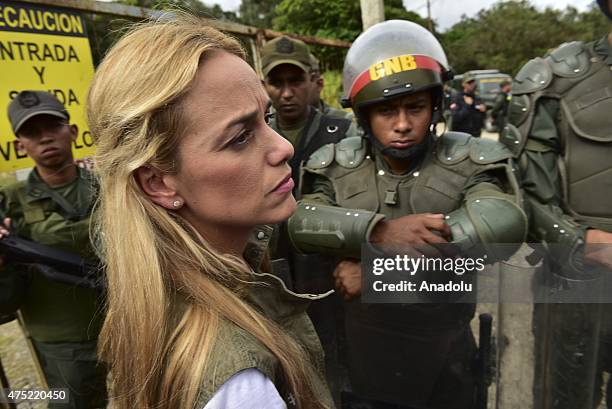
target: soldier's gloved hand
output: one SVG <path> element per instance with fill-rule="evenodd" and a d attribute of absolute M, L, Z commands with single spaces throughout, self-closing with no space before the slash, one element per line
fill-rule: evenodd
<path fill-rule="evenodd" d="M 359 260 L 351 259 L 343 259 L 336 267 L 333 273 L 335 280 L 335 287 L 343 296 L 345 300 L 349 300 L 360 295 L 361 294 L 362 274 L 361 265 Z"/>
<path fill-rule="evenodd" d="M 612 234 L 598 229 L 590 229 L 586 231 L 585 239 L 587 247 L 585 249 L 584 257 L 586 261 L 600 264 L 612 270 Z"/>
<path fill-rule="evenodd" d="M 405 216 L 394 219 L 386 219 L 376 224 L 371 234 L 369 241 L 373 244 L 390 244 L 399 245 L 422 244 L 438 244 L 447 243 L 451 238 L 450 228 L 445 221 L 443 214 L 424 213 Z"/>
<path fill-rule="evenodd" d="M 11 219 L 9 218 L 5 218 L 2 224 L 0 224 L 0 239 L 1 239 L 9 235 L 10 233 Z M 0 270 L 4 267 L 5 263 L 4 257 L 0 254 Z"/>

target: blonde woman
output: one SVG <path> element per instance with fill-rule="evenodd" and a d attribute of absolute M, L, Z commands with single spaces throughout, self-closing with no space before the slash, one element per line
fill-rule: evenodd
<path fill-rule="evenodd" d="M 111 366 L 113 403 L 115 408 L 331 408 L 333 404 L 322 376 L 320 344 L 304 311 L 309 301 L 287 291 L 274 276 L 253 272 L 260 261 L 243 257 L 249 236 L 256 225 L 281 222 L 295 211 L 288 160 L 294 154 L 290 144 L 270 129 L 265 121 L 270 102 L 254 71 L 246 64 L 240 44 L 195 18 L 183 16 L 171 21 L 149 23 L 136 27 L 112 48 L 97 71 L 88 98 L 88 120 L 97 145 L 97 164 L 101 187 L 98 220 L 108 280 L 108 313 L 101 335 L 100 353 Z"/>

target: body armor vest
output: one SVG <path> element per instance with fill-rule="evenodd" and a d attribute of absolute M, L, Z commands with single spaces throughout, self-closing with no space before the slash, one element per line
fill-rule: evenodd
<path fill-rule="evenodd" d="M 509 166 L 502 160 L 510 157 L 511 153 L 494 142 L 472 138 L 468 134 L 450 132 L 433 141 L 418 168 L 410 174 L 395 175 L 388 171 L 381 158 L 374 157 L 365 138 L 348 138 L 336 145 L 333 165 L 326 153 L 311 158 L 304 170 L 304 183 L 309 183 L 312 174 L 324 176 L 333 183 L 336 205 L 349 209 L 362 209 L 382 213 L 390 219 L 417 213 L 448 213 L 460 207 L 466 185 L 472 176 L 480 172 Z M 475 310 L 474 304 L 364 304 L 357 300 L 346 303 L 346 328 L 350 354 L 349 372 L 353 388 L 360 395 L 404 405 L 414 403 L 413 399 L 428 396 L 439 376 L 439 372 L 449 357 L 451 340 L 464 336 Z M 420 375 L 417 382 L 411 369 Z"/>
<path fill-rule="evenodd" d="M 563 191 L 564 209 L 582 224 L 607 231 L 612 231 L 612 163 L 609 159 L 612 155 L 612 75 L 612 69 L 594 50 L 594 43 L 586 44 L 574 42 L 560 46 L 545 59 L 537 58 L 531 61 L 517 74 L 512 103 L 517 106 L 510 115 L 510 123 L 500 139 L 518 155 L 525 145 L 534 120 L 537 102 L 541 98 L 558 99 L 560 106 L 557 121 L 560 149 L 559 167 Z"/>
<path fill-rule="evenodd" d="M 561 141 L 563 148 L 563 162 L 560 167 L 565 190 L 564 192 L 568 210 L 575 218 L 587 225 L 612 232 L 612 160 L 612 74 L 611 67 L 604 63 L 594 52 L 591 45 L 587 49 L 592 63 L 584 76 L 577 79 L 557 78 L 553 86 L 568 89 L 561 94 Z"/>
<path fill-rule="evenodd" d="M 466 184 L 472 175 L 498 167 L 505 167 L 506 163 L 498 164 L 504 156 L 488 147 L 480 148 L 491 141 L 473 139 L 462 133 L 448 133 L 434 141 L 417 170 L 409 174 L 397 175 L 387 171 L 380 158 L 376 158 L 369 152 L 363 161 L 355 161 L 355 167 L 333 166 L 316 172 L 324 175 L 333 182 L 336 193 L 336 203 L 341 207 L 374 211 L 383 214 L 390 219 L 412 214 L 423 213 L 447 213 L 459 207 Z"/>

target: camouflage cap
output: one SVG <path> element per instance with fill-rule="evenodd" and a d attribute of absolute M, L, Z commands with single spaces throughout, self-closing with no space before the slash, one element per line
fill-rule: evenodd
<path fill-rule="evenodd" d="M 313 71 L 320 72 L 320 63 L 318 59 L 312 54 L 310 54 L 310 60 L 311 70 Z"/>
<path fill-rule="evenodd" d="M 291 64 L 296 66 L 308 73 L 312 69 L 309 49 L 305 43 L 299 40 L 290 38 L 286 36 L 282 36 L 274 39 L 268 42 L 263 46 L 261 51 L 262 65 L 262 69 L 264 77 L 268 75 L 272 69 L 282 64 Z"/>
<path fill-rule="evenodd" d="M 63 104 L 51 93 L 43 91 L 38 91 L 26 90 L 19 93 L 8 105 L 8 116 L 15 136 L 23 124 L 31 118 L 37 115 L 46 114 L 56 116 L 69 121 L 69 115 Z"/>
<path fill-rule="evenodd" d="M 465 84 L 476 80 L 475 76 L 471 73 L 470 72 L 463 74 L 462 83 L 463 84 Z"/>

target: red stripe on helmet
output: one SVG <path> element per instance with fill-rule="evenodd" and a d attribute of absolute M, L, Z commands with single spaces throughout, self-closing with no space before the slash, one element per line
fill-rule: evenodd
<path fill-rule="evenodd" d="M 415 66 L 411 68 L 399 72 L 405 72 L 417 69 L 426 69 L 434 71 L 438 73 L 442 73 L 442 68 L 436 60 L 430 57 L 423 55 L 413 55 L 409 57 L 414 58 Z M 371 82 L 376 81 L 371 79 L 370 68 L 376 65 L 383 63 L 386 60 L 382 60 L 365 70 L 360 74 L 357 77 L 353 83 L 349 95 L 349 99 L 353 102 L 354 97 L 367 85 Z M 389 58 L 395 58 L 394 56 Z"/>

